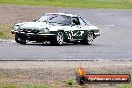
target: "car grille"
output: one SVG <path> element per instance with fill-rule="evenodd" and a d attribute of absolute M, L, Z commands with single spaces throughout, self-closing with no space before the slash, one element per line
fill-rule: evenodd
<path fill-rule="evenodd" d="M 18 31 L 28 33 L 33 33 L 37 34 L 39 31 L 40 30 L 32 29 L 21 29 Z"/>

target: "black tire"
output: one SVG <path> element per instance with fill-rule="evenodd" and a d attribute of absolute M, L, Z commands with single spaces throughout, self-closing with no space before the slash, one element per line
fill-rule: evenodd
<path fill-rule="evenodd" d="M 23 38 L 20 38 L 18 33 L 16 33 L 15 36 L 15 41 L 18 43 L 22 44 L 26 44 L 27 43 L 25 38 L 21 39 Z"/>
<path fill-rule="evenodd" d="M 88 31 L 90 32 L 87 32 L 85 38 L 82 42 L 82 44 L 87 45 L 91 45 L 93 41 L 94 37 L 94 33 L 92 31 Z"/>
<path fill-rule="evenodd" d="M 28 43 L 24 41 L 20 41 L 20 44 L 26 45 L 24 44 Z"/>
<path fill-rule="evenodd" d="M 51 45 L 55 45 L 59 46 L 63 45 L 64 39 L 64 37 L 63 32 L 59 31 L 57 34 L 55 39 L 51 41 Z"/>
<path fill-rule="evenodd" d="M 17 33 L 15 35 L 15 41 L 18 43 L 20 43 L 20 39 Z"/>

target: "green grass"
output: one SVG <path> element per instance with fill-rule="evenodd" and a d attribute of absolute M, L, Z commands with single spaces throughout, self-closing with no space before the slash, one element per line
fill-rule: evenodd
<path fill-rule="evenodd" d="M 10 84 L 6 85 L 0 85 L 0 88 L 19 88 L 19 86 Z"/>
<path fill-rule="evenodd" d="M 49 85 L 45 84 L 38 84 L 40 83 L 36 84 L 8 84 L 4 83 L 0 84 L 0 88 L 83 88 L 81 86 L 76 83 L 75 82 L 76 81 L 74 80 L 72 80 L 73 82 L 74 81 L 72 85 L 65 82 L 61 82 L 61 81 L 53 83 L 54 84 L 47 84 Z M 68 80 L 67 82 L 70 82 L 68 81 L 72 82 L 71 81 L 71 80 Z"/>
<path fill-rule="evenodd" d="M 5 25 L 1 24 L 0 25 L 0 39 L 9 39 L 13 38 L 13 35 L 11 33 L 12 25 L 4 24 Z"/>
<path fill-rule="evenodd" d="M 120 86 L 119 84 L 117 88 L 132 88 L 132 85 L 128 84 L 120 84 Z"/>
<path fill-rule="evenodd" d="M 67 84 L 72 86 L 76 84 L 77 84 L 76 80 L 71 79 L 71 80 L 66 81 Z"/>
<path fill-rule="evenodd" d="M 22 5 L 26 5 L 41 6 L 52 6 L 67 7 L 74 7 L 89 8 L 107 8 L 122 9 L 132 9 L 132 0 L 0 0 L 0 4 L 11 4 Z"/>
<path fill-rule="evenodd" d="M 2 85 L 1 83 L 0 88 L 52 88 L 47 85 L 41 84 L 31 85 L 19 86 L 21 85 L 10 84 Z"/>

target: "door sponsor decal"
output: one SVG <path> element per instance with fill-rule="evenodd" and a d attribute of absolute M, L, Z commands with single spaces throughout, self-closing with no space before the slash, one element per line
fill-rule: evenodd
<path fill-rule="evenodd" d="M 84 33 L 84 31 L 78 31 L 74 30 L 76 31 L 67 31 L 66 33 L 68 37 L 68 39 L 73 39 L 73 37 L 82 37 Z"/>

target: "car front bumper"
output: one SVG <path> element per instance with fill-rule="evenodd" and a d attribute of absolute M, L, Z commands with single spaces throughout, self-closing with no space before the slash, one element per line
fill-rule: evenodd
<path fill-rule="evenodd" d="M 30 41 L 34 41 L 41 42 L 54 40 L 56 37 L 56 35 L 54 34 L 41 34 L 27 33 L 22 32 L 20 33 L 16 32 L 20 39 L 22 39 Z"/>
<path fill-rule="evenodd" d="M 98 33 L 94 33 L 94 40 L 97 36 L 101 36 L 100 35 L 99 31 Z"/>

